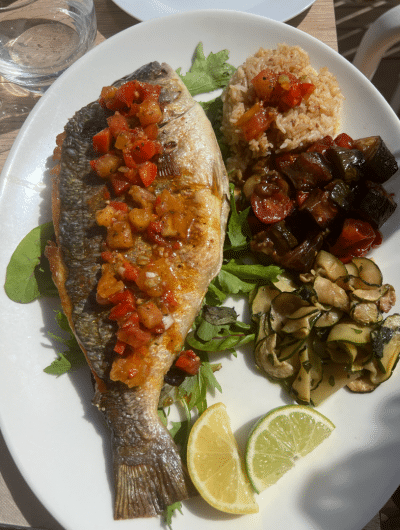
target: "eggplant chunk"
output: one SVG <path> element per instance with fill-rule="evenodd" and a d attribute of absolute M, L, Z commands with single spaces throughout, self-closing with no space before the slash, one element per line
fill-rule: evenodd
<path fill-rule="evenodd" d="M 390 217 L 396 209 L 397 205 L 392 198 L 380 184 L 369 181 L 366 181 L 366 187 L 367 189 L 365 193 L 357 207 L 357 211 L 362 218 L 370 223 L 375 229 L 379 229 Z"/>
<path fill-rule="evenodd" d="M 366 161 L 366 167 L 371 174 L 367 177 L 376 182 L 383 183 L 387 181 L 398 169 L 398 165 L 394 156 L 387 147 L 383 140 L 380 136 L 373 136 L 371 137 L 362 138 L 354 141 L 356 148 L 362 152 Z"/>
<path fill-rule="evenodd" d="M 362 178 L 364 166 L 366 162 L 363 153 L 357 149 L 349 149 L 338 147 L 334 147 L 328 149 L 325 153 L 326 157 L 333 166 L 333 175 L 347 183 L 353 183 Z"/>
<path fill-rule="evenodd" d="M 338 213 L 338 210 L 334 203 L 330 200 L 330 195 L 328 191 L 324 191 L 318 188 L 314 188 L 311 192 L 300 208 L 300 211 L 306 211 L 309 213 L 320 228 L 325 228 L 334 220 Z"/>
<path fill-rule="evenodd" d="M 334 203 L 344 211 L 349 211 L 355 199 L 355 195 L 353 191 L 342 179 L 336 179 L 324 187 L 329 192 L 330 200 Z"/>
<path fill-rule="evenodd" d="M 316 187 L 332 181 L 332 174 L 324 156 L 316 152 L 302 152 L 291 165 L 282 167 L 281 169 L 285 175 L 289 178 L 296 190 L 309 191 Z"/>

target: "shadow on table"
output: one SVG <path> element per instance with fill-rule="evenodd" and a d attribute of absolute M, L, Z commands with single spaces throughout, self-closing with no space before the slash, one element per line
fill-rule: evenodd
<path fill-rule="evenodd" d="M 39 501 L 25 481 L 20 473 L 9 452 L 1 432 L 0 433 L 0 452 L 1 456 L 0 463 L 0 472 L 3 477 L 12 497 L 29 525 L 50 530 L 64 530 Z"/>

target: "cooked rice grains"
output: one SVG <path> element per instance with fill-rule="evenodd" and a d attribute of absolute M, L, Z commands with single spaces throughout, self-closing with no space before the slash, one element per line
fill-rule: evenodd
<path fill-rule="evenodd" d="M 239 183 L 242 178 L 242 174 L 252 159 L 267 155 L 273 152 L 286 151 L 305 146 L 327 135 L 334 136 L 338 133 L 340 125 L 340 116 L 343 98 L 335 76 L 325 67 L 318 72 L 311 66 L 308 54 L 300 47 L 281 44 L 274 50 L 260 48 L 257 53 L 247 59 L 243 65 L 238 68 L 223 93 L 223 117 L 221 129 L 230 148 L 232 156 L 228 159 L 227 168 L 232 179 Z M 239 127 L 235 126 L 236 122 L 255 103 L 255 93 L 251 81 L 257 74 L 267 68 L 277 72 L 287 71 L 299 78 L 306 76 L 306 81 L 314 84 L 316 88 L 309 98 L 298 106 L 280 114 L 270 128 L 257 139 L 246 142 Z"/>

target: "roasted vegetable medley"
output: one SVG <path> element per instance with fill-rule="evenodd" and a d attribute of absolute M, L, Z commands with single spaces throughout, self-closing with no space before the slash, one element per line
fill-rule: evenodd
<path fill-rule="evenodd" d="M 400 314 L 395 314 L 383 319 L 383 314 L 389 312 L 395 302 L 394 288 L 388 284 L 384 284 L 381 271 L 374 261 L 361 256 L 345 264 L 328 252 L 321 250 L 317 255 L 310 272 L 298 275 L 296 279 L 283 274 L 277 283 L 261 286 L 253 292 L 250 300 L 253 320 L 258 324 L 255 348 L 256 365 L 271 379 L 282 382 L 298 402 L 317 405 L 330 395 L 346 385 L 350 390 L 358 392 L 369 392 L 389 378 L 400 354 Z"/>
<path fill-rule="evenodd" d="M 242 190 L 246 201 L 251 203 L 252 210 L 249 220 L 253 235 L 251 246 L 252 251 L 263 258 L 294 271 L 303 272 L 310 270 L 317 252 L 324 248 L 338 257 L 344 262 L 349 262 L 353 257 L 365 256 L 368 251 L 381 243 L 380 229 L 393 213 L 397 206 L 393 199 L 382 186 L 398 169 L 396 161 L 380 136 L 354 140 L 345 133 L 335 138 L 326 137 L 316 142 L 303 151 L 294 151 L 257 159 L 247 171 L 247 177 Z"/>

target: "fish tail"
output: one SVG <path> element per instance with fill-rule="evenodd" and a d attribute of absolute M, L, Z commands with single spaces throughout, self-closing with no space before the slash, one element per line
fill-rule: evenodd
<path fill-rule="evenodd" d="M 175 502 L 188 498 L 189 494 L 187 480 L 182 469 L 176 475 L 177 467 L 181 467 L 180 462 L 165 461 L 163 457 L 151 463 L 129 465 L 124 463 L 114 465 L 115 483 L 114 519 L 122 519 L 155 516 L 164 512 L 167 507 Z"/>
<path fill-rule="evenodd" d="M 97 391 L 94 403 L 104 413 L 112 434 L 112 445 L 115 487 L 114 519 L 123 519 L 155 516 L 164 512 L 169 505 L 187 498 L 195 493 L 187 472 L 182 463 L 177 446 L 167 430 L 159 420 L 156 407 L 146 404 L 144 393 L 130 389 L 124 389 L 118 384 L 115 391 L 110 390 L 102 394 Z"/>

